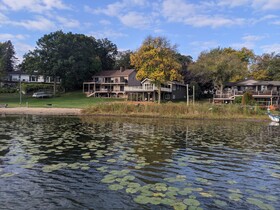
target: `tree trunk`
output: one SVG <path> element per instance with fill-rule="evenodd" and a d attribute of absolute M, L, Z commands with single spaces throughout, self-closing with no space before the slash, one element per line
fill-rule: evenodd
<path fill-rule="evenodd" d="M 161 102 L 161 85 L 159 85 L 158 88 L 158 104 L 162 103 Z"/>
<path fill-rule="evenodd" d="M 221 83 L 220 88 L 221 94 L 223 94 L 223 85 Z"/>

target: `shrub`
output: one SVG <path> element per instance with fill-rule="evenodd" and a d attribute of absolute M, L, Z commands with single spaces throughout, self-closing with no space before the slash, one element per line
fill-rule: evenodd
<path fill-rule="evenodd" d="M 248 92 L 245 92 L 242 97 L 242 105 L 252 105 L 256 102 L 255 101 L 253 97 L 252 93 Z"/>
<path fill-rule="evenodd" d="M 243 103 L 242 102 L 242 96 L 238 96 L 236 97 L 235 98 L 234 103 L 239 104 Z"/>

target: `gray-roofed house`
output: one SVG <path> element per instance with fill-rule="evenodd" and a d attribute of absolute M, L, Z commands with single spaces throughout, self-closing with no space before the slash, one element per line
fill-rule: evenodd
<path fill-rule="evenodd" d="M 125 87 L 130 86 L 137 86 L 141 84 L 141 82 L 137 80 L 136 79 L 136 71 L 133 69 L 125 69 L 121 68 L 120 70 L 112 70 L 102 71 L 94 75 L 92 81 L 86 82 L 83 83 L 83 92 L 87 94 L 87 96 L 102 97 L 125 97 Z"/>
<path fill-rule="evenodd" d="M 280 92 L 280 81 L 261 81 L 249 79 L 247 80 L 231 83 L 227 83 L 223 92 L 217 91 L 213 98 L 214 102 L 232 102 L 236 97 L 241 96 L 247 91 L 251 92 L 253 96 L 253 97 L 259 104 L 268 105 L 275 105 L 279 106 Z"/>
<path fill-rule="evenodd" d="M 94 75 L 92 81 L 84 82 L 83 85 L 83 92 L 87 94 L 88 97 L 92 96 L 95 97 L 121 97 L 126 98 L 130 100 L 143 101 L 154 101 L 158 99 L 158 92 L 157 87 L 153 84 L 151 80 L 147 78 L 142 81 L 136 80 L 136 70 L 132 69 L 121 69 L 119 70 L 112 70 L 102 71 Z M 167 82 L 166 84 L 162 84 L 161 89 L 161 98 L 165 100 L 179 100 L 186 99 L 186 85 L 179 82 Z"/>

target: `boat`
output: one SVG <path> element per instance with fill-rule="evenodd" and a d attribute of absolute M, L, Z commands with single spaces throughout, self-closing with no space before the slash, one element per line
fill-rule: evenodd
<path fill-rule="evenodd" d="M 267 110 L 268 112 L 267 113 L 270 119 L 274 122 L 275 122 L 279 123 L 280 121 L 280 116 L 278 115 L 271 114 L 269 109 Z"/>

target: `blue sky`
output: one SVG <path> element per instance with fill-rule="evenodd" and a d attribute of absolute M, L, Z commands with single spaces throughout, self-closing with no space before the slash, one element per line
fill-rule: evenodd
<path fill-rule="evenodd" d="M 11 40 L 15 47 L 17 53 L 17 57 L 21 58 L 23 54 L 35 48 L 37 40 L 45 34 L 59 30 L 66 32 L 80 33 L 100 38 L 107 38 L 117 45 L 119 50 L 136 50 L 148 35 L 165 37 L 178 46 L 178 51 L 182 54 L 191 55 L 195 60 L 201 51 L 219 47 L 231 47 L 238 49 L 245 47 L 253 50 L 257 54 L 275 52 L 280 53 L 280 0 L 211 0 L 207 1 L 183 0 L 120 0 L 116 1 L 108 0 L 0 0 L 0 42 Z"/>

